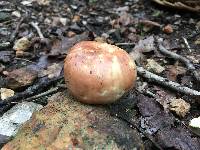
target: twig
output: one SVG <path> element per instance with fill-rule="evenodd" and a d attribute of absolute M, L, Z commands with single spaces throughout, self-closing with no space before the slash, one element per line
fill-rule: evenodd
<path fill-rule="evenodd" d="M 158 144 L 156 142 L 151 135 L 150 135 L 137 126 L 135 122 L 131 120 L 129 120 L 123 117 L 124 116 L 119 116 L 118 114 L 116 115 L 115 116 L 119 119 L 125 121 L 131 128 L 135 128 L 136 129 L 141 133 L 148 139 L 152 142 L 155 147 L 160 150 L 163 150 L 163 148 Z"/>
<path fill-rule="evenodd" d="M 39 40 L 37 37 L 34 39 L 33 38 L 32 44 L 38 40 L 42 43 L 46 44 L 47 48 L 50 49 L 51 49 L 50 43 L 49 39 L 44 37 L 43 32 L 42 34 L 41 30 L 37 24 L 38 23 L 31 22 L 32 27 L 35 28 L 39 36 Z"/>
<path fill-rule="evenodd" d="M 31 24 L 33 28 L 35 28 L 38 34 L 41 39 L 44 39 L 44 37 L 41 31 L 41 30 L 37 24 L 37 23 L 32 22 L 29 24 Z"/>
<path fill-rule="evenodd" d="M 34 94 L 39 92 L 39 93 L 45 90 L 45 88 L 46 88 L 54 84 L 63 79 L 63 78 L 62 74 L 61 76 L 51 79 L 51 80 L 46 77 L 45 78 L 41 78 L 38 82 L 38 83 L 32 86 L 31 86 L 24 91 L 16 94 L 16 95 L 13 96 L 3 101 L 0 101 L 0 115 L 14 105 L 12 102 L 18 102 L 23 100 L 24 99 L 34 95 Z"/>
<path fill-rule="evenodd" d="M 193 75 L 197 81 L 200 81 L 200 78 L 197 71 L 196 71 L 195 67 L 188 59 L 173 52 L 167 50 L 161 43 L 161 42 L 158 41 L 158 44 L 160 52 L 171 57 L 172 58 L 176 60 L 178 60 L 185 64 L 188 69 Z"/>
<path fill-rule="evenodd" d="M 23 58 L 17 58 L 17 57 L 13 59 L 17 60 L 24 61 L 35 64 L 37 63 L 30 60 Z"/>
<path fill-rule="evenodd" d="M 117 43 L 114 45 L 119 46 L 134 46 L 136 44 L 132 43 Z"/>
<path fill-rule="evenodd" d="M 39 94 L 28 98 L 24 100 L 27 101 L 32 101 L 32 100 L 40 98 L 51 94 L 55 93 L 60 89 L 62 88 L 58 86 L 58 87 L 53 88 L 49 90 Z"/>
<path fill-rule="evenodd" d="M 165 78 L 159 76 L 146 70 L 142 67 L 137 67 L 137 71 L 139 75 L 145 78 L 151 82 L 154 82 L 167 87 L 181 93 L 188 95 L 196 96 L 200 96 L 200 92 L 189 88 L 181 85 L 175 82 L 169 80 Z"/>
<path fill-rule="evenodd" d="M 19 31 L 20 27 L 20 26 L 25 19 L 27 17 L 22 17 L 18 23 L 15 30 L 15 31 L 11 34 L 10 39 L 11 44 L 14 40 Z"/>
<path fill-rule="evenodd" d="M 192 52 L 192 50 L 188 43 L 187 39 L 183 37 L 182 38 L 187 49 L 191 52 Z"/>

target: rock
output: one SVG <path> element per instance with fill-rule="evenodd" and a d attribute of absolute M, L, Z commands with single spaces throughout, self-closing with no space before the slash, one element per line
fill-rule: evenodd
<path fill-rule="evenodd" d="M 66 92 L 61 93 L 54 94 L 49 100 L 49 104 L 40 111 L 34 114 L 31 120 L 26 123 L 21 129 L 13 140 L 6 144 L 1 150 L 20 149 L 83 149 L 107 149 L 111 150 L 126 149 L 145 149 L 142 141 L 137 130 L 131 128 L 123 121 L 113 116 L 111 116 L 109 111 L 103 107 L 100 106 L 84 105 L 70 97 Z"/>
<path fill-rule="evenodd" d="M 39 5 L 43 6 L 47 6 L 50 5 L 51 0 L 33 0 L 36 1 Z"/>
<path fill-rule="evenodd" d="M 0 62 L 7 63 L 11 62 L 12 58 L 14 57 L 14 53 L 11 51 L 0 51 Z"/>
<path fill-rule="evenodd" d="M 14 46 L 13 49 L 17 51 L 24 51 L 28 49 L 31 45 L 31 43 L 28 39 L 27 37 L 23 37 L 21 38 L 16 41 Z"/>
<path fill-rule="evenodd" d="M 6 143 L 9 141 L 10 137 L 3 135 L 0 134 L 0 148 Z"/>
<path fill-rule="evenodd" d="M 20 18 L 21 17 L 21 13 L 18 11 L 13 11 L 12 13 L 12 17 L 13 16 Z"/>
<path fill-rule="evenodd" d="M 13 136 L 15 135 L 20 127 L 23 123 L 31 118 L 33 112 L 34 112 L 41 109 L 42 107 L 42 105 L 36 104 L 32 102 L 24 102 L 16 105 L 4 114 L 0 119 L 0 135 L 9 136 L 7 137 Z"/>
<path fill-rule="evenodd" d="M 13 90 L 5 88 L 1 88 L 0 91 L 1 95 L 1 99 L 4 100 L 15 95 L 14 94 L 15 92 Z"/>
<path fill-rule="evenodd" d="M 163 67 L 154 60 L 152 59 L 147 59 L 147 66 L 146 64 L 147 70 L 151 71 L 155 73 L 159 73 L 158 74 L 163 72 L 165 69 L 164 67 Z"/>
<path fill-rule="evenodd" d="M 163 32 L 167 34 L 173 33 L 173 29 L 171 25 L 169 24 L 167 25 L 163 28 Z"/>
<path fill-rule="evenodd" d="M 13 89 L 15 89 L 28 86 L 32 84 L 35 80 L 36 79 L 38 74 L 37 71 L 32 68 L 28 66 L 26 67 L 25 67 L 13 70 L 13 71 L 7 73 L 7 87 Z"/>
<path fill-rule="evenodd" d="M 190 129 L 198 135 L 200 136 L 200 117 L 196 118 L 193 118 L 192 121 L 191 119 L 189 125 Z"/>

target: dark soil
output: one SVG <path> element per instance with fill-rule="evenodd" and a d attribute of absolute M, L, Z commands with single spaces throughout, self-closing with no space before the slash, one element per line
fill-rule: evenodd
<path fill-rule="evenodd" d="M 9 79 L 5 73 L 20 68 L 35 65 L 34 70 L 39 71 L 54 63 L 62 63 L 66 55 L 69 48 L 77 42 L 83 40 L 91 40 L 104 41 L 113 44 L 115 44 L 129 52 L 137 45 L 139 40 L 153 36 L 157 39 L 164 38 L 166 48 L 183 56 L 191 58 L 197 70 L 200 70 L 200 63 L 194 60 L 200 60 L 200 45 L 194 43 L 200 36 L 200 31 L 199 14 L 182 10 L 167 8 L 146 0 L 129 0 L 125 1 L 119 0 L 109 0 L 105 1 L 101 0 L 52 0 L 49 5 L 45 6 L 40 5 L 35 1 L 29 6 L 22 5 L 20 0 L 0 1 L 0 7 L 3 11 L 0 11 L 0 43 L 10 42 L 9 46 L 0 46 L 0 87 L 9 87 Z M 200 116 L 198 98 L 194 98 L 151 83 L 147 83 L 146 89 L 141 92 L 138 89 L 129 93 L 117 103 L 108 107 L 111 113 L 129 124 L 132 128 L 136 128 L 140 131 L 145 143 L 146 149 L 179 149 L 189 150 L 200 149 L 200 140 L 198 136 L 188 128 L 188 124 L 191 119 Z M 158 102 L 159 96 L 158 92 L 162 93 L 160 97 L 164 99 L 168 96 L 172 96 L 183 99 L 192 105 L 189 112 L 186 116 L 181 118 L 173 112 L 165 110 L 162 104 Z M 177 64 L 186 68 L 183 64 L 161 54 L 155 48 L 155 51 L 144 53 L 144 57 L 139 64 L 145 66 L 147 58 L 155 60 L 166 68 Z M 15 41 L 25 36 L 29 37 L 32 43 L 30 48 L 26 51 L 27 55 L 17 58 L 13 49 Z M 184 74 L 177 74 L 175 81 L 198 91 L 200 91 L 200 84 L 192 76 L 188 71 Z M 40 40 L 36 31 L 31 25 L 30 22 L 37 22 L 39 27 L 47 41 Z M 20 93 L 26 90 L 30 86 L 38 85 L 42 77 L 38 76 L 36 80 L 29 85 L 19 87 L 16 91 Z M 168 34 L 163 32 L 162 28 L 168 24 L 173 27 L 173 32 Z M 5 104 L 0 105 L 2 114 L 12 106 Z M 22 17 L 25 18 L 13 38 L 12 37 Z M 145 20 L 152 21 L 159 24 L 160 26 L 140 22 Z M 10 14 L 14 11 L 18 11 L 22 15 L 19 18 Z M 186 38 L 191 48 L 191 52 L 186 46 L 182 38 Z M 23 98 L 38 94 L 42 90 L 37 90 Z M 159 75 L 168 78 L 168 69 Z M 137 87 L 146 79 L 139 77 Z M 60 22 L 58 18 L 66 18 L 65 23 Z M 39 102 L 45 105 L 45 97 Z M 56 85 L 49 86 L 45 86 L 44 91 L 49 88 Z M 150 96 L 146 91 L 150 91 L 154 94 Z M 16 98 L 15 101 L 21 101 Z M 63 74 L 61 70 L 60 76 Z"/>

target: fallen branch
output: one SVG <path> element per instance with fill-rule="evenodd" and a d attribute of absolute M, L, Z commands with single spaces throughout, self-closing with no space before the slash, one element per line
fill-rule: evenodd
<path fill-rule="evenodd" d="M 60 89 L 62 88 L 58 86 L 58 87 L 53 88 L 44 92 L 39 94 L 25 99 L 25 101 L 32 101 L 39 98 L 50 95 L 55 93 Z"/>
<path fill-rule="evenodd" d="M 186 38 L 182 37 L 182 38 L 187 49 L 191 52 L 192 52 L 192 50 Z"/>
<path fill-rule="evenodd" d="M 196 96 L 200 96 L 200 92 L 189 88 L 181 85 L 175 82 L 169 80 L 165 78 L 159 76 L 146 70 L 142 67 L 137 67 L 137 71 L 139 75 L 145 78 L 151 82 L 154 82 L 169 88 L 181 93 L 188 95 Z"/>
<path fill-rule="evenodd" d="M 171 57 L 172 58 L 176 60 L 178 60 L 185 64 L 188 69 L 193 75 L 197 81 L 200 81 L 200 78 L 197 71 L 196 70 L 193 64 L 188 59 L 173 52 L 167 50 L 161 43 L 161 42 L 158 41 L 158 44 L 160 52 L 166 55 Z"/>
<path fill-rule="evenodd" d="M 44 39 L 44 37 L 41 31 L 41 30 L 37 24 L 33 22 L 29 23 L 31 24 L 33 28 L 35 28 L 38 34 L 41 39 Z"/>
<path fill-rule="evenodd" d="M 10 41 L 11 43 L 14 42 L 15 38 L 19 31 L 20 27 L 21 23 L 22 24 L 26 17 L 22 17 L 18 23 L 15 30 L 11 35 L 10 37 Z"/>
<path fill-rule="evenodd" d="M 134 46 L 136 44 L 132 43 L 115 43 L 116 46 Z"/>
<path fill-rule="evenodd" d="M 47 49 L 51 49 L 50 44 L 50 43 L 49 39 L 44 37 L 43 32 L 42 34 L 41 30 L 37 24 L 37 23 L 32 22 L 30 23 L 33 28 L 36 29 L 37 32 L 39 36 L 39 37 L 40 38 L 36 37 L 31 41 L 33 45 L 36 41 L 38 41 L 42 43 L 47 44 L 45 45 L 49 48 Z"/>
<path fill-rule="evenodd" d="M 54 84 L 63 79 L 63 76 L 61 76 L 51 79 L 46 78 L 48 77 L 42 78 L 40 79 L 37 84 L 36 84 L 32 86 L 31 86 L 24 91 L 16 94 L 16 95 L 13 96 L 3 101 L 0 101 L 0 116 L 6 111 L 14 105 L 14 103 L 19 102 L 27 98 L 36 94 L 36 93 L 40 93 L 42 92 L 48 87 Z"/>

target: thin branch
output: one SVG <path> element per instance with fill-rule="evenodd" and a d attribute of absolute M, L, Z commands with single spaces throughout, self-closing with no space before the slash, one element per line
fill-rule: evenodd
<path fill-rule="evenodd" d="M 32 86 L 31 86 L 24 91 L 16 94 L 16 95 L 13 96 L 3 101 L 0 101 L 0 115 L 1 115 L 11 107 L 17 102 L 22 101 L 22 100 L 34 95 L 37 93 L 43 92 L 46 88 L 54 84 L 63 79 L 63 78 L 62 74 L 61 76 L 51 79 L 49 79 L 45 77 L 40 79 L 37 84 L 36 84 Z"/>
<path fill-rule="evenodd" d="M 115 43 L 116 46 L 134 46 L 136 44 L 132 43 Z"/>
<path fill-rule="evenodd" d="M 25 19 L 27 17 L 22 17 L 18 23 L 14 32 L 12 33 L 10 37 L 10 41 L 11 43 L 14 42 L 15 39 L 19 31 L 21 25 Z"/>
<path fill-rule="evenodd" d="M 37 24 L 37 23 L 32 22 L 29 24 L 31 24 L 33 28 L 35 28 L 38 34 L 41 39 L 44 39 L 44 37 L 41 31 L 41 30 Z"/>
<path fill-rule="evenodd" d="M 171 57 L 172 58 L 176 60 L 178 60 L 185 64 L 188 69 L 193 75 L 197 81 L 200 81 L 200 78 L 197 71 L 196 71 L 195 67 L 190 61 L 190 60 L 184 57 L 173 52 L 167 50 L 161 43 L 161 42 L 158 41 L 158 45 L 160 52 L 166 55 Z"/>
<path fill-rule="evenodd" d="M 45 96 L 49 96 L 48 95 L 56 93 L 59 89 L 60 89 L 62 88 L 58 86 L 58 87 L 53 88 L 44 92 L 34 96 L 30 97 L 24 100 L 27 101 L 31 101 Z"/>
<path fill-rule="evenodd" d="M 192 52 L 192 50 L 186 38 L 182 37 L 182 38 L 187 49 L 191 52 Z"/>
<path fill-rule="evenodd" d="M 169 80 L 165 78 L 159 76 L 146 70 L 142 67 L 137 67 L 137 71 L 139 75 L 145 78 L 151 82 L 154 82 L 169 88 L 176 91 L 187 95 L 196 96 L 200 96 L 200 92 L 189 88 L 181 85 L 175 82 Z"/>

